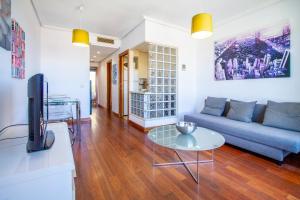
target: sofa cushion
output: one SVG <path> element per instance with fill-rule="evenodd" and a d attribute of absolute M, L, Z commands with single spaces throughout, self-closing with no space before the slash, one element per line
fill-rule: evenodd
<path fill-rule="evenodd" d="M 255 142 L 284 150 L 295 153 L 298 153 L 300 150 L 300 132 L 292 131 L 276 128 L 265 126 L 261 124 L 257 123 L 247 123 L 239 121 L 232 120 L 224 117 L 219 117 L 203 114 L 190 114 L 184 116 L 184 120 L 194 122 L 199 126 L 214 130 L 218 132 L 238 137 Z"/>
<path fill-rule="evenodd" d="M 254 110 L 252 118 L 252 122 L 263 123 L 265 111 L 266 109 L 266 105 L 264 104 L 256 104 Z M 226 116 L 229 111 L 230 107 L 230 102 L 228 101 L 225 106 L 224 113 L 223 112 L 222 116 Z"/>
<path fill-rule="evenodd" d="M 251 122 L 256 102 L 257 101 L 251 102 L 245 102 L 233 100 L 230 100 L 230 107 L 229 112 L 228 112 L 226 117 L 230 119 L 235 120 L 246 122 Z"/>
<path fill-rule="evenodd" d="M 201 113 L 206 114 L 217 116 L 221 116 L 224 111 L 225 106 L 226 102 L 226 98 L 206 97 L 208 98 L 205 101 L 205 105 Z"/>
<path fill-rule="evenodd" d="M 254 110 L 252 118 L 252 122 L 256 122 L 262 124 L 264 119 L 265 109 L 266 111 L 266 105 L 264 104 L 256 104 Z"/>
<path fill-rule="evenodd" d="M 264 119 L 263 124 L 267 126 L 269 126 L 286 129 L 296 131 L 300 131 L 300 103 L 296 103 L 288 102 L 279 103 L 271 101 L 268 101 Z"/>

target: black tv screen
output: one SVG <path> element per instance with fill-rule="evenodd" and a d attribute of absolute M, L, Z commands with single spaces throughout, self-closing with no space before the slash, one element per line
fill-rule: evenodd
<path fill-rule="evenodd" d="M 27 151 L 30 152 L 38 151 L 50 148 L 54 141 L 54 136 L 53 132 L 47 131 L 46 130 L 47 125 L 46 116 L 44 116 L 44 101 L 47 105 L 47 101 L 48 91 L 48 84 L 44 80 L 44 74 L 37 74 L 33 76 L 28 80 L 28 126 L 29 132 L 27 146 Z"/>

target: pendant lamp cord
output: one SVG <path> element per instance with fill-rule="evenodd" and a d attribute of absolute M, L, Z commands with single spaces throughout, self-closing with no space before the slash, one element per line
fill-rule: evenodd
<path fill-rule="evenodd" d="M 82 26 L 82 14 L 83 6 L 82 4 L 79 8 L 79 13 L 80 11 L 79 15 L 80 13 L 79 18 L 79 27 L 81 30 Z"/>
<path fill-rule="evenodd" d="M 79 27 L 81 30 L 82 26 L 82 10 L 80 10 L 79 24 Z"/>
<path fill-rule="evenodd" d="M 83 0 L 81 1 L 81 5 L 79 7 L 80 16 L 79 17 L 79 27 L 81 30 L 82 26 L 82 17 L 85 4 L 85 1 Z"/>

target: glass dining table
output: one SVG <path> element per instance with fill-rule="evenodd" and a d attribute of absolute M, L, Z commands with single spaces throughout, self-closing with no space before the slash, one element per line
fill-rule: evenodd
<path fill-rule="evenodd" d="M 47 102 L 47 99 L 44 99 L 44 105 L 47 106 L 52 106 L 69 105 L 75 105 L 76 109 L 76 135 L 75 139 L 77 138 L 78 141 L 81 141 L 81 125 L 80 121 L 81 117 L 81 110 L 80 103 L 79 99 L 67 97 L 65 96 L 52 96 L 54 97 L 49 97 Z"/>

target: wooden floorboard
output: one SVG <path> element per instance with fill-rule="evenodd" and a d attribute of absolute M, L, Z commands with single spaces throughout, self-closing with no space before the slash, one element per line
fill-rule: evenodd
<path fill-rule="evenodd" d="M 153 159 L 152 148 L 153 144 L 147 139 L 146 134 L 129 125 L 127 121 L 107 112 L 104 108 L 95 108 L 92 115 L 91 122 L 82 124 L 82 138 L 81 143 L 75 142 L 73 149 L 77 173 L 76 184 L 76 199 L 80 200 L 123 199 L 137 200 L 146 199 L 213 199 L 240 199 L 250 200 L 261 199 L 269 200 L 276 199 L 286 199 L 291 200 L 300 199 L 300 155 L 289 155 L 282 166 L 277 165 L 274 161 L 229 145 L 225 145 L 215 151 L 215 163 L 200 165 L 200 183 L 196 184 L 183 166 L 152 168 Z M 156 146 L 156 151 L 161 153 L 155 156 L 157 160 L 167 162 L 177 160 L 176 153 Z M 195 155 L 191 154 L 184 154 L 185 159 L 193 159 Z M 203 158 L 207 157 L 210 153 L 203 153 Z M 191 168 L 195 171 L 195 167 Z"/>

